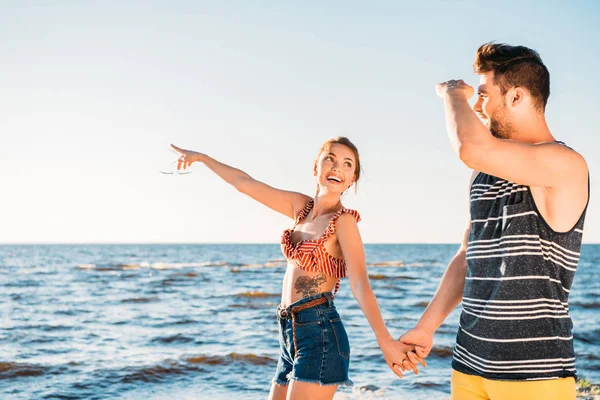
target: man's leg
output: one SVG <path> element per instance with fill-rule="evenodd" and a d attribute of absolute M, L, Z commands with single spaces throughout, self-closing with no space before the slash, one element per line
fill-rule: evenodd
<path fill-rule="evenodd" d="M 529 381 L 500 381 L 484 379 L 483 385 L 491 400 L 503 400 L 507 399 L 516 400 L 576 400 L 576 386 L 574 378 L 562 378 L 560 379 Z"/>
<path fill-rule="evenodd" d="M 476 376 L 464 374 L 453 369 L 451 380 L 451 400 L 491 400 L 486 394 L 483 387 L 483 378 Z"/>

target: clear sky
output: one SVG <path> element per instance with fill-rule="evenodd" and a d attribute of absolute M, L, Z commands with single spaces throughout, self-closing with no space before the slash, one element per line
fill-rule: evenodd
<path fill-rule="evenodd" d="M 600 2 L 590 1 L 263 1 L 6 1 L 0 0 L 0 182 L 0 243 L 159 242 L 278 242 L 280 233 L 291 222 L 233 190 L 200 164 L 188 176 L 165 176 L 157 171 L 175 157 L 166 149 L 169 143 L 204 152 L 274 186 L 314 194 L 312 163 L 322 142 L 335 135 L 346 135 L 358 145 L 365 171 L 357 195 L 348 195 L 344 205 L 358 209 L 363 217 L 360 227 L 364 242 L 459 242 L 467 216 L 469 171 L 452 152 L 445 132 L 443 108 L 433 89 L 436 82 L 459 77 L 476 86 L 471 65 L 476 48 L 490 40 L 530 46 L 539 51 L 551 74 L 551 95 L 546 115 L 554 135 L 585 155 L 591 170 L 592 195 L 584 239 L 587 243 L 600 242 L 600 199 L 594 195 L 600 186 L 600 141 L 596 122 L 600 109 L 600 51 Z"/>

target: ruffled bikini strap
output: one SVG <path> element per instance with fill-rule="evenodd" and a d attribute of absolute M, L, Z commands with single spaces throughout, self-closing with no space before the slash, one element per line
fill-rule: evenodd
<path fill-rule="evenodd" d="M 355 218 L 357 223 L 361 220 L 360 214 L 356 210 L 343 208 L 335 213 L 330 220 L 328 226 L 321 239 L 323 241 L 324 241 L 334 234 L 336 228 L 335 224 L 337 220 L 342 214 L 346 213 L 350 214 Z"/>
<path fill-rule="evenodd" d="M 305 218 L 312 209 L 314 205 L 314 200 L 310 199 L 304 207 L 298 214 L 295 221 L 294 228 Z"/>

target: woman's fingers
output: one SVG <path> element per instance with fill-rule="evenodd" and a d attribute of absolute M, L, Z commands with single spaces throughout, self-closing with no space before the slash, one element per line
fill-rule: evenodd
<path fill-rule="evenodd" d="M 408 370 L 412 369 L 416 376 L 419 372 L 417 366 L 417 365 L 410 363 L 412 362 L 408 359 L 404 359 L 402 362 L 403 367 L 407 370 Z"/>
<path fill-rule="evenodd" d="M 391 368 L 395 375 L 396 375 L 400 378 L 403 378 L 402 367 L 397 364 L 393 363 L 395 364 L 392 364 L 390 368 Z"/>
<path fill-rule="evenodd" d="M 412 352 L 408 352 L 407 355 L 409 359 L 412 364 L 416 365 L 419 363 L 424 367 L 426 367 L 427 366 L 425 360 L 416 355 L 415 353 L 411 351 Z"/>
<path fill-rule="evenodd" d="M 171 147 L 176 151 L 183 154 L 184 152 L 185 154 L 185 150 L 178 147 L 172 144 L 171 143 Z"/>

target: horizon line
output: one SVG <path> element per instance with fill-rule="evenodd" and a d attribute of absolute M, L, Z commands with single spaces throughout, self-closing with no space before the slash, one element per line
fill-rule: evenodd
<path fill-rule="evenodd" d="M 22 245 L 23 246 L 48 245 L 280 245 L 280 242 L 0 242 L 0 246 Z M 364 245 L 460 245 L 460 242 L 363 242 Z M 583 242 L 582 245 L 599 245 L 600 242 Z"/>

